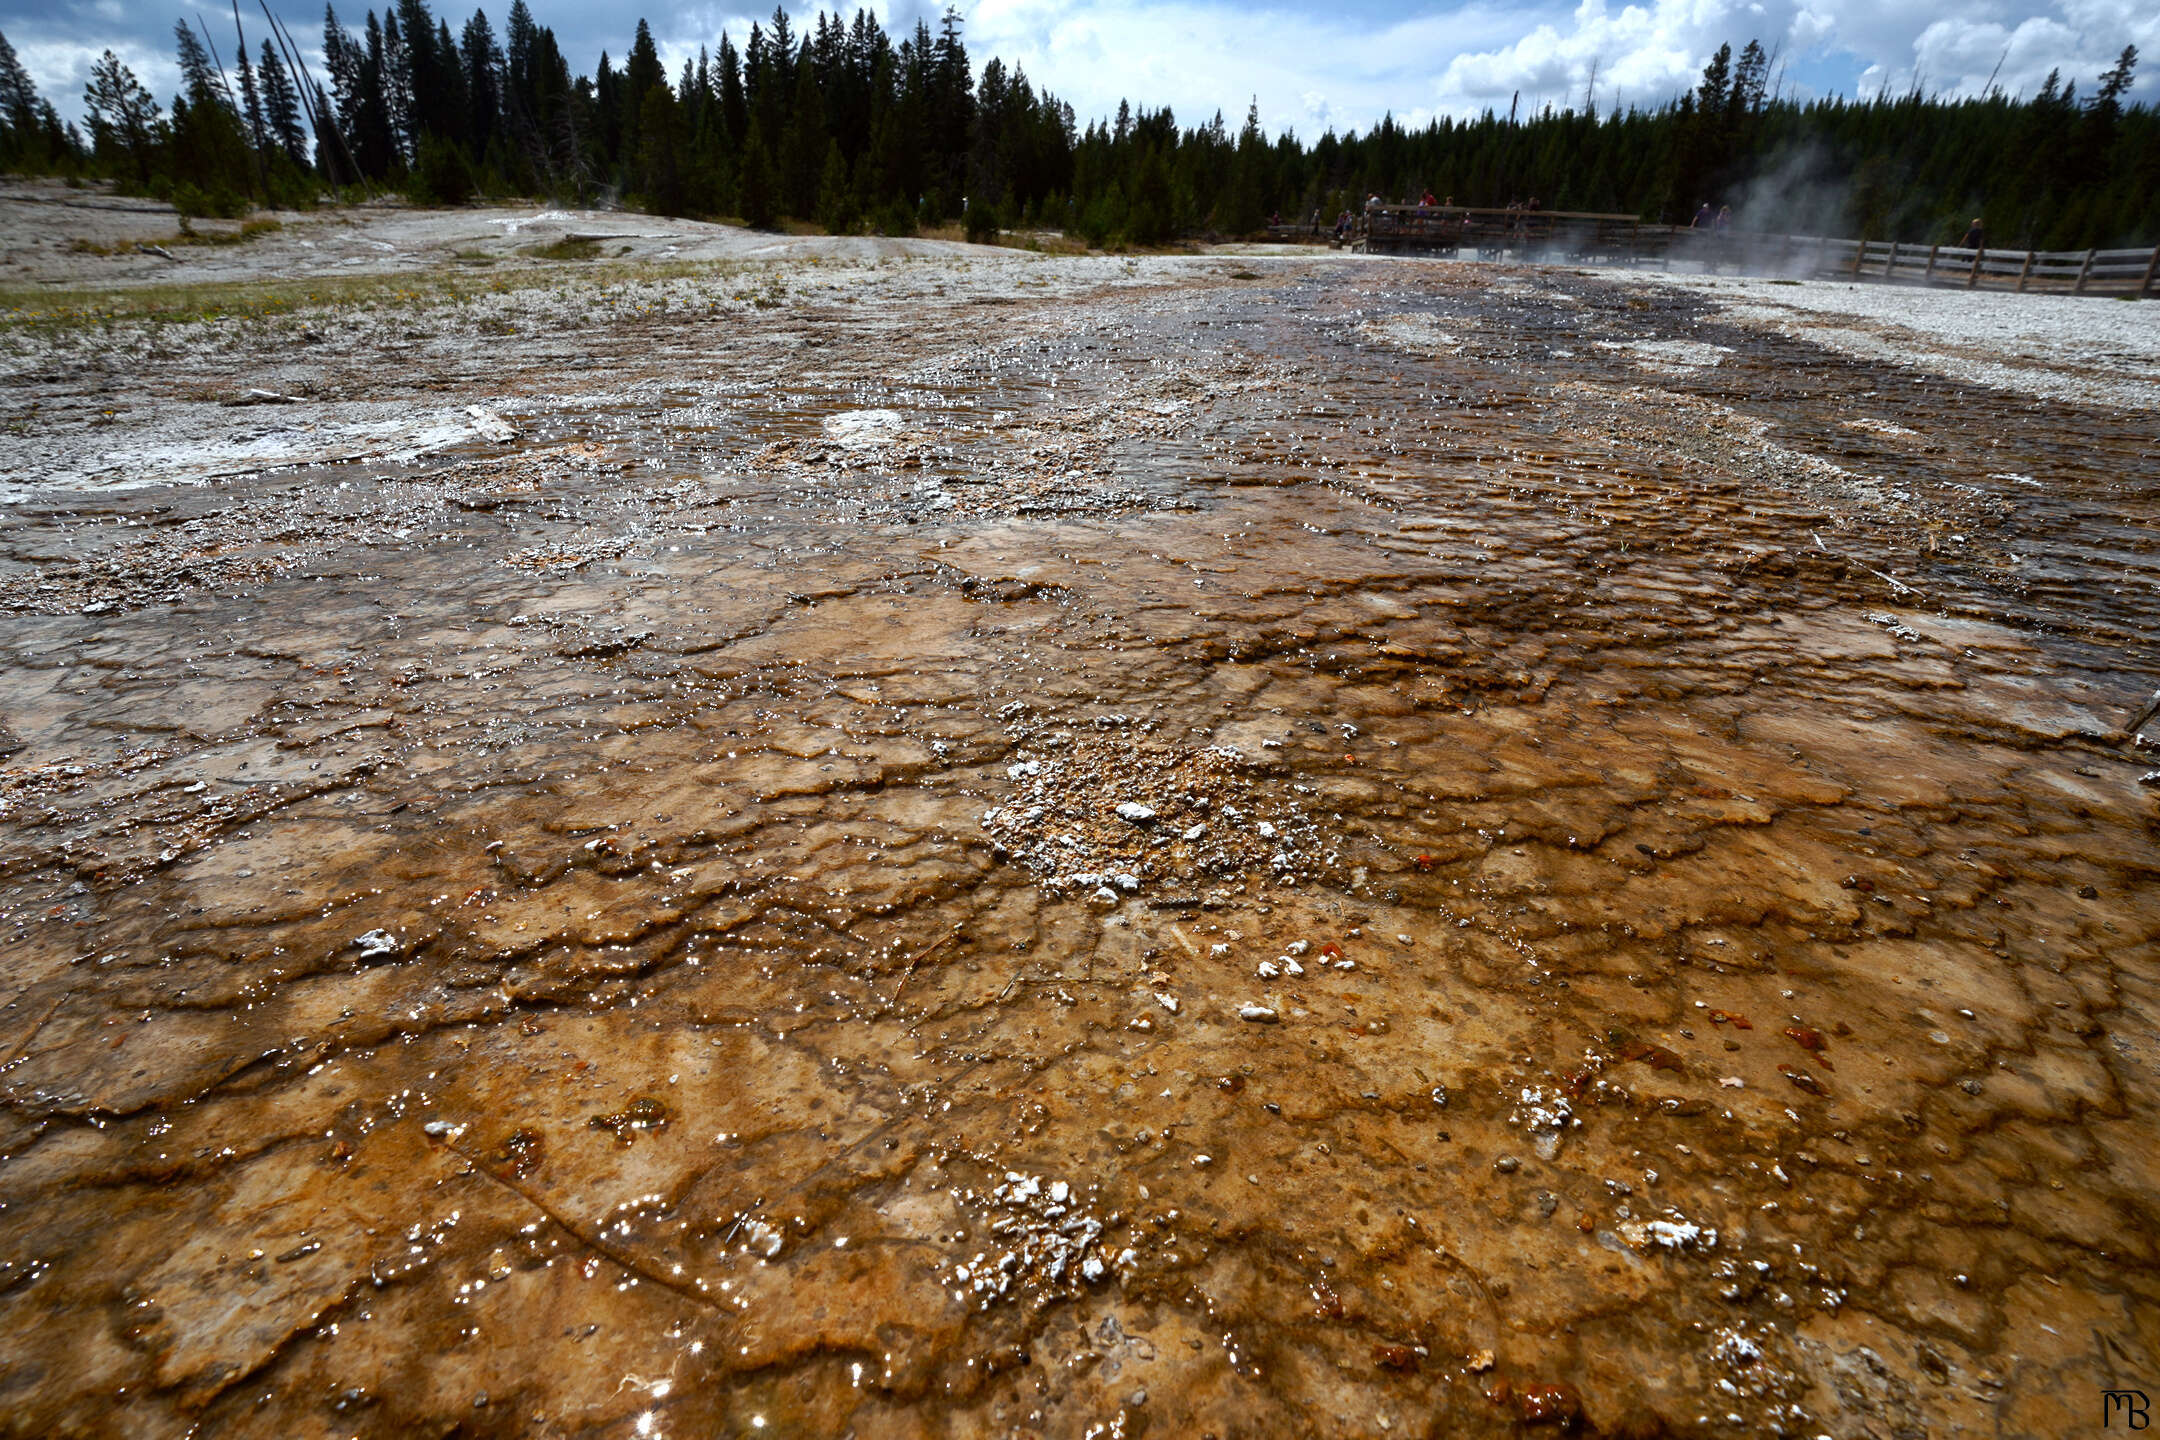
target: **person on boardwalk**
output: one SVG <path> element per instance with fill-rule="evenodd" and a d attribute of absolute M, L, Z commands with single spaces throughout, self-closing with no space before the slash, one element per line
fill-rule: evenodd
<path fill-rule="evenodd" d="M 1713 221 L 1713 213 L 1707 201 L 1703 201 L 1691 221 L 1690 228 L 1697 229 L 1706 229 L 1710 227 Z"/>
<path fill-rule="evenodd" d="M 1714 227 L 1715 232 L 1721 239 L 1729 234 L 1731 227 L 1731 212 L 1729 206 L 1721 206 L 1715 217 Z"/>
<path fill-rule="evenodd" d="M 1976 250 L 1984 249 L 1985 236 L 1982 217 L 1975 216 L 1960 243 L 1961 248 Z"/>

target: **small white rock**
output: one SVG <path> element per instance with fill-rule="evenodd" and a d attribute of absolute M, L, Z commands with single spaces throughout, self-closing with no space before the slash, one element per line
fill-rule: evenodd
<path fill-rule="evenodd" d="M 377 929 L 361 935 L 351 942 L 365 960 L 398 953 L 403 947 L 395 936 L 383 929 Z"/>
<path fill-rule="evenodd" d="M 1240 1005 L 1238 1013 L 1241 1019 L 1251 1022 L 1269 1024 L 1278 1023 L 1280 1018 L 1278 1012 L 1270 1007 L 1254 1003 Z"/>
<path fill-rule="evenodd" d="M 472 427 L 482 438 L 499 443 L 517 438 L 519 431 L 500 415 L 487 407 L 477 404 L 472 404 L 465 407 L 472 421 Z M 275 397 L 282 403 L 287 403 L 283 397 Z M 270 392 L 250 392 L 266 395 Z"/>
<path fill-rule="evenodd" d="M 1131 823 L 1140 824 L 1150 823 L 1157 818 L 1155 810 L 1148 806 L 1134 802 L 1123 802 L 1116 807 L 1116 812 L 1119 817 Z"/>

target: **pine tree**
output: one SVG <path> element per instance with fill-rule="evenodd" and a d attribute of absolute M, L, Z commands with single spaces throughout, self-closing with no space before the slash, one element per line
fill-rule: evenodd
<path fill-rule="evenodd" d="M 475 11 L 464 27 L 458 54 L 463 84 L 468 144 L 475 157 L 486 155 L 494 146 L 503 127 L 505 61 L 483 9 Z"/>
<path fill-rule="evenodd" d="M 737 51 L 724 30 L 720 40 L 717 61 L 717 102 L 723 143 L 731 150 L 739 148 L 747 135 L 748 117 L 742 67 Z"/>
<path fill-rule="evenodd" d="M 97 151 L 124 150 L 140 184 L 149 185 L 151 177 L 151 157 L 165 127 L 158 103 L 109 48 L 94 65 L 84 94 Z"/>
<path fill-rule="evenodd" d="M 2125 46 L 2118 58 L 2116 65 L 2099 77 L 2100 87 L 2092 107 L 2097 112 L 2104 112 L 2111 121 L 2120 117 L 2122 110 L 2121 97 L 2132 87 L 2134 71 L 2139 57 L 2137 47 L 2132 44 Z"/>
<path fill-rule="evenodd" d="M 551 29 L 542 27 L 535 36 L 531 60 L 531 112 L 542 166 L 552 193 L 560 193 L 567 185 L 581 190 L 589 181 L 591 166 L 590 152 L 596 130 L 588 101 L 589 91 L 574 82 Z"/>
<path fill-rule="evenodd" d="M 626 160 L 636 158 L 640 148 L 640 132 L 645 98 L 654 88 L 666 89 L 666 77 L 647 23 L 640 19 L 623 73 L 619 102 L 622 119 L 621 152 Z"/>
<path fill-rule="evenodd" d="M 300 168 L 307 168 L 306 135 L 301 117 L 299 98 L 284 65 L 271 41 L 266 39 L 262 42 L 258 72 L 266 127 L 274 143 Z"/>
<path fill-rule="evenodd" d="M 170 171 L 177 184 L 175 203 L 183 213 L 235 213 L 243 207 L 240 196 L 254 188 L 252 154 L 233 102 L 214 67 L 215 62 L 186 20 L 175 22 L 177 56 L 185 87 L 184 104 L 175 100 L 169 150 Z"/>
<path fill-rule="evenodd" d="M 768 51 L 773 70 L 773 78 L 777 86 L 776 95 L 783 100 L 792 92 L 794 81 L 793 69 L 795 39 L 789 18 L 784 7 L 777 5 L 771 20 L 772 28 L 768 37 Z"/>
<path fill-rule="evenodd" d="M 836 139 L 828 142 L 819 182 L 816 212 L 818 221 L 830 234 L 851 234 L 858 223 L 857 201 L 846 160 Z"/>
<path fill-rule="evenodd" d="M 538 29 L 524 0 L 513 0 L 506 19 L 504 46 L 507 88 L 512 95 L 530 98 L 534 87 L 533 61 Z"/>
<path fill-rule="evenodd" d="M 385 95 L 386 43 L 384 28 L 372 11 L 367 16 L 363 39 L 356 40 L 336 25 L 334 13 L 326 8 L 325 47 L 337 90 L 338 126 L 349 159 L 363 177 L 382 179 L 390 174 L 396 155 L 391 105 Z M 330 36 L 340 37 L 335 49 L 330 43 Z"/>
<path fill-rule="evenodd" d="M 743 219 L 754 228 L 769 228 L 778 217 L 777 183 L 764 137 L 762 117 L 752 113 L 742 157 L 739 196 Z"/>
<path fill-rule="evenodd" d="M 1125 226 L 1128 237 L 1139 245 L 1160 245 L 1173 235 L 1174 202 L 1169 171 L 1159 148 L 1152 144 L 1144 144 L 1134 178 L 1133 191 Z"/>
<path fill-rule="evenodd" d="M 186 20 L 175 21 L 174 31 L 177 45 L 177 57 L 183 83 L 183 93 L 190 106 L 217 106 L 225 103 L 225 96 L 208 52 Z"/>
<path fill-rule="evenodd" d="M 430 49 L 427 98 L 419 122 L 420 130 L 447 140 L 463 151 L 477 154 L 466 75 L 456 42 L 446 20 L 438 22 Z"/>
<path fill-rule="evenodd" d="M 1215 208 L 1216 226 L 1227 234 L 1241 236 L 1259 231 L 1265 223 L 1263 170 L 1267 163 L 1267 146 L 1260 131 L 1256 96 L 1249 106 L 1247 119 L 1240 133 L 1228 183 L 1224 188 Z"/>
<path fill-rule="evenodd" d="M 1743 119 L 1754 114 L 1762 106 L 1767 80 L 1767 57 L 1758 41 L 1751 39 L 1746 45 L 1734 70 L 1731 87 L 1726 100 L 1728 130 L 1736 130 Z"/>
<path fill-rule="evenodd" d="M 963 20 L 956 8 L 948 7 L 943 14 L 939 35 L 931 51 L 930 140 L 933 147 L 932 184 L 948 198 L 965 193 L 966 163 L 973 112 L 972 70 L 961 36 Z"/>
<path fill-rule="evenodd" d="M 639 147 L 635 159 L 634 183 L 649 210 L 666 216 L 687 214 L 688 186 L 683 167 L 689 148 L 689 133 L 682 107 L 664 82 L 647 87 L 641 101 L 638 127 Z"/>
<path fill-rule="evenodd" d="M 611 168 L 620 156 L 624 127 L 622 108 L 622 76 L 611 67 L 608 54 L 603 51 L 596 67 L 593 79 L 597 156 L 600 163 Z"/>
<path fill-rule="evenodd" d="M 38 96 L 34 83 L 4 35 L 0 35 L 0 163 L 35 163 L 43 158 L 44 146 Z"/>
<path fill-rule="evenodd" d="M 825 128 L 822 96 L 814 66 L 804 62 L 794 67 L 796 83 L 787 126 L 778 157 L 783 212 L 804 219 L 817 213 L 822 163 L 828 141 Z"/>
<path fill-rule="evenodd" d="M 414 154 L 413 95 L 413 66 L 408 37 L 399 21 L 397 7 L 386 8 L 378 30 L 373 12 L 369 11 L 369 50 L 376 74 L 376 91 L 380 98 L 392 154 L 400 167 L 410 163 Z"/>
<path fill-rule="evenodd" d="M 242 114 L 251 140 L 258 152 L 268 148 L 268 138 L 264 113 L 254 71 L 243 46 L 239 51 L 236 67 L 242 104 Z"/>

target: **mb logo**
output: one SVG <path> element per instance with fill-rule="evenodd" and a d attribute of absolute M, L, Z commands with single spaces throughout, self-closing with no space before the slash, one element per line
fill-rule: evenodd
<path fill-rule="evenodd" d="M 2151 1425 L 2148 1398 L 2144 1391 L 2131 1389 L 2111 1389 L 2103 1391 L 2103 1428 L 2110 1428 L 2119 1412 L 2125 1420 L 2127 1429 L 2144 1430 Z"/>

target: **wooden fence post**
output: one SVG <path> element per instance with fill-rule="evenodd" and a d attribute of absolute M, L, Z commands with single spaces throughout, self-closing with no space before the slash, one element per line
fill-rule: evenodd
<path fill-rule="evenodd" d="M 1885 263 L 1884 276 L 1886 281 L 1894 280 L 1899 251 L 1899 243 L 1894 240 L 1891 242 L 1889 255 Z"/>
<path fill-rule="evenodd" d="M 2027 281 L 2036 259 L 2036 252 L 2029 250 L 2020 272 L 2016 286 L 2016 290 L 2021 293 L 2026 289 Z"/>
<path fill-rule="evenodd" d="M 1939 242 L 1930 246 L 1925 270 L 1923 276 L 1923 285 L 1931 283 L 1932 275 L 1940 247 Z"/>
<path fill-rule="evenodd" d="M 2096 249 L 2088 249 L 2075 282 L 2073 293 L 2082 294 L 2086 290 L 2087 279 L 2096 254 Z"/>
<path fill-rule="evenodd" d="M 2137 292 L 2141 297 L 2151 291 L 2156 275 L 2160 275 L 2160 245 L 2156 245 Z"/>
<path fill-rule="evenodd" d="M 1850 273 L 1853 278 L 1858 278 L 1864 258 L 1867 241 L 1864 235 L 1855 242 L 1856 247 Z"/>
<path fill-rule="evenodd" d="M 1974 257 L 1965 288 L 1975 288 L 1980 277 L 1984 258 L 1986 251 L 1984 245 L 1976 248 Z"/>

